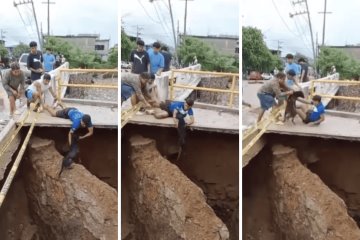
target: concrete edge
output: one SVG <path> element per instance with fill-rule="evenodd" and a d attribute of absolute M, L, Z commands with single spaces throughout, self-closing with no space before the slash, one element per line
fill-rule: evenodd
<path fill-rule="evenodd" d="M 359 119 L 360 121 L 360 113 L 346 112 L 342 111 L 328 110 L 324 110 L 326 111 L 326 115 L 329 115 L 339 117 L 350 118 Z"/>
<path fill-rule="evenodd" d="M 0 141 L 2 141 L 7 138 L 8 133 L 16 127 L 16 122 L 12 119 L 9 120 L 9 121 L 0 133 Z"/>
<path fill-rule="evenodd" d="M 98 106 L 102 106 L 118 108 L 118 104 L 117 102 L 105 101 L 89 100 L 81 99 L 65 98 L 61 100 L 65 103 L 79 104 L 84 105 Z"/>
<path fill-rule="evenodd" d="M 192 126 L 191 129 L 196 130 L 211 132 L 215 132 L 233 134 L 239 134 L 239 130 L 231 129 L 218 129 L 203 127 Z M 128 124 L 142 125 L 151 126 L 162 127 L 166 127 L 170 128 L 174 126 L 168 124 L 164 124 L 158 123 L 154 124 L 146 122 L 141 122 L 129 120 Z"/>
<path fill-rule="evenodd" d="M 232 108 L 225 106 L 220 106 L 204 103 L 200 103 L 196 102 L 193 107 L 196 108 L 210 110 L 217 110 L 232 113 L 239 114 L 239 109 L 237 108 Z"/>
<path fill-rule="evenodd" d="M 310 133 L 297 133 L 285 131 L 268 130 L 267 129 L 266 134 L 270 134 L 270 133 L 274 134 L 289 135 L 307 137 L 312 137 L 328 139 L 335 139 L 351 141 L 360 141 L 360 138 L 358 137 L 338 136 L 340 135 L 333 136 L 335 135 L 318 134 Z"/>

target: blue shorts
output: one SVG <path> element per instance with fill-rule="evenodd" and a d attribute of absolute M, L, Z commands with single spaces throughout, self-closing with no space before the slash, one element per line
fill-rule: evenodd
<path fill-rule="evenodd" d="M 268 94 L 260 93 L 257 94 L 257 95 L 260 101 L 261 108 L 265 110 L 268 110 L 269 109 L 275 105 L 275 101 L 274 97 Z"/>
<path fill-rule="evenodd" d="M 28 100 L 28 101 L 32 101 L 33 99 L 33 93 L 31 89 L 27 89 L 25 92 L 25 95 Z"/>
<path fill-rule="evenodd" d="M 135 92 L 135 90 L 130 86 L 126 84 L 121 84 L 121 100 L 122 102 L 125 101 L 132 96 Z"/>

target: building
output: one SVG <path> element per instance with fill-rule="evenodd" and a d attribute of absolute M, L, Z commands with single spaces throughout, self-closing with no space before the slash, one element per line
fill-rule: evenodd
<path fill-rule="evenodd" d="M 186 35 L 186 37 L 190 37 L 198 39 L 214 47 L 219 53 L 230 56 L 239 57 L 239 37 L 237 36 L 227 35 L 211 36 L 213 35 L 204 36 L 190 35 Z M 180 40 L 183 36 L 184 35 L 180 35 Z"/>
<path fill-rule="evenodd" d="M 56 36 L 51 36 L 62 40 L 63 40 L 67 42 L 73 46 L 78 48 L 82 51 L 85 52 L 90 53 L 94 52 L 100 55 L 103 60 L 107 60 L 108 52 L 109 54 L 110 44 L 110 39 L 100 39 L 100 35 L 98 34 L 80 34 L 76 35 Z"/>
<path fill-rule="evenodd" d="M 325 47 L 336 49 L 341 51 L 358 61 L 360 61 L 360 45 L 347 45 L 343 46 L 327 46 Z M 320 50 L 321 52 L 321 47 Z"/>

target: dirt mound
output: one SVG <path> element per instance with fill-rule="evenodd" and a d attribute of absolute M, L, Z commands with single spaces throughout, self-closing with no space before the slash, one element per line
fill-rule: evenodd
<path fill-rule="evenodd" d="M 27 161 L 27 171 L 25 175 L 25 186 L 32 215 L 36 223 L 39 227 L 39 235 L 46 239 L 62 240 L 65 239 L 82 239 L 86 240 L 97 239 L 117 239 L 117 194 L 116 190 L 98 179 L 85 169 L 82 165 L 74 164 L 72 170 L 64 170 L 61 176 L 58 176 L 63 156 L 56 151 L 53 141 L 35 138 L 30 142 L 29 153 L 29 161 Z"/>
<path fill-rule="evenodd" d="M 191 181 L 173 164 L 162 157 L 156 148 L 155 141 L 138 136 L 135 136 L 130 139 L 131 145 L 131 165 L 126 173 L 128 182 L 127 186 L 130 199 L 127 203 L 131 209 L 134 231 L 126 236 L 122 235 L 123 239 L 162 240 L 174 240 L 178 239 L 197 240 L 202 239 L 211 240 L 215 240 L 229 239 L 229 232 L 226 226 L 215 214 L 213 210 L 206 202 L 205 196 L 201 189 Z M 124 228 L 122 232 L 126 232 Z"/>
<path fill-rule="evenodd" d="M 284 239 L 329 240 L 339 240 L 360 239 L 360 231 L 353 219 L 347 213 L 346 205 L 341 198 L 340 198 L 325 185 L 318 176 L 312 173 L 299 162 L 294 149 L 278 145 L 273 147 L 273 153 L 274 155 L 272 167 L 273 171 L 273 189 L 272 194 L 273 214 L 275 221 L 281 232 Z"/>

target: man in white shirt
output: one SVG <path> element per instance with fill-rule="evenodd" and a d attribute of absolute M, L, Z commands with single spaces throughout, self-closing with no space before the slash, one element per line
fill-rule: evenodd
<path fill-rule="evenodd" d="M 54 103 L 58 100 L 50 84 L 51 79 L 51 75 L 46 73 L 45 73 L 41 79 L 35 81 L 27 88 L 25 92 L 25 96 L 27 97 L 27 104 L 29 108 L 30 104 L 31 103 L 32 103 L 39 99 L 39 106 L 42 106 L 44 102 L 44 94 L 48 92 L 50 92 L 54 99 Z"/>

